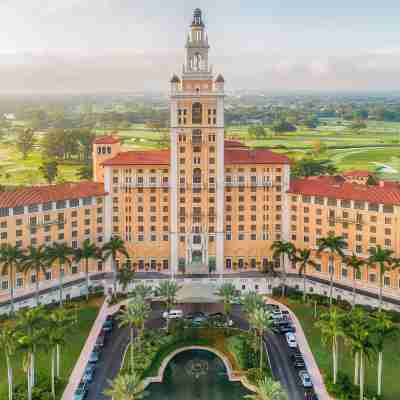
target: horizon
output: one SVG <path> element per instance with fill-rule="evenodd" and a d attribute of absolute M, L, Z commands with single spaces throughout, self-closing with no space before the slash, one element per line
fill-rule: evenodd
<path fill-rule="evenodd" d="M 184 45 L 193 10 L 198 6 L 202 8 L 211 47 L 211 63 L 216 74 L 220 72 L 226 77 L 228 91 L 256 90 L 274 93 L 301 92 L 321 93 L 344 92 L 358 93 L 395 92 L 400 91 L 400 85 L 394 87 L 400 65 L 400 34 L 397 29 L 398 6 L 393 0 L 387 0 L 377 5 L 371 1 L 356 0 L 350 5 L 341 0 L 330 6 L 320 5 L 316 0 L 309 0 L 299 8 L 295 0 L 290 0 L 283 6 L 276 2 L 266 5 L 259 0 L 254 0 L 249 8 L 241 6 L 239 1 L 221 1 L 215 4 L 209 0 L 199 1 L 175 1 L 167 7 L 154 0 L 136 6 L 127 0 L 112 1 L 76 0 L 62 1 L 34 0 L 27 5 L 23 0 L 5 0 L 0 7 L 0 12 L 4 19 L 3 29 L 8 33 L 0 47 L 0 72 L 3 83 L 0 94 L 75 94 L 79 95 L 109 93 L 167 92 L 169 80 L 173 73 L 180 73 L 184 57 Z"/>

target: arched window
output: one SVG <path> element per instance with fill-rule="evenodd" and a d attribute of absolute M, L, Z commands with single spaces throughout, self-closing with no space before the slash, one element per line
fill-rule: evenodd
<path fill-rule="evenodd" d="M 196 145 L 201 144 L 202 140 L 202 134 L 200 129 L 194 129 L 192 132 L 192 145 Z"/>
<path fill-rule="evenodd" d="M 194 102 L 192 106 L 192 124 L 201 124 L 202 122 L 202 104 L 198 102 Z"/>

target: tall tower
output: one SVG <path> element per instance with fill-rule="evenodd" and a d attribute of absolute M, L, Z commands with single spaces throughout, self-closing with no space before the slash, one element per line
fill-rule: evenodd
<path fill-rule="evenodd" d="M 201 10 L 195 9 L 186 44 L 186 54 L 181 80 L 176 74 L 171 78 L 170 110 L 171 114 L 171 158 L 170 162 L 171 206 L 171 266 L 175 268 L 175 272 L 184 271 L 189 274 L 214 272 L 222 274 L 224 261 L 224 84 L 224 78 L 220 75 L 214 80 L 212 69 L 209 65 L 209 45 Z"/>

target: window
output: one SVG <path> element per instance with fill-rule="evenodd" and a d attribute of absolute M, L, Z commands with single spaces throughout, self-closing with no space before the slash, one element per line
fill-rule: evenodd
<path fill-rule="evenodd" d="M 62 201 L 57 201 L 56 204 L 56 209 L 62 209 L 66 207 L 66 201 L 64 200 L 60 200 Z"/>
<path fill-rule="evenodd" d="M 40 211 L 39 210 L 39 208 L 37 204 L 32 205 L 28 206 L 28 212 L 32 213 Z"/>
<path fill-rule="evenodd" d="M 17 206 L 19 207 L 14 207 L 13 211 L 13 215 L 20 215 L 24 213 L 24 206 Z"/>
<path fill-rule="evenodd" d="M 195 102 L 192 106 L 192 124 L 202 124 L 202 104 L 198 102 Z"/>
<path fill-rule="evenodd" d="M 73 199 L 69 201 L 70 207 L 79 207 L 79 199 Z"/>

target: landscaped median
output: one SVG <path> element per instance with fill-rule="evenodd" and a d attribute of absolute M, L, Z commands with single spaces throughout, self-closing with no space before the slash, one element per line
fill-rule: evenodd
<path fill-rule="evenodd" d="M 144 388 L 151 383 L 162 382 L 165 369 L 169 361 L 179 352 L 194 349 L 201 349 L 211 351 L 224 361 L 226 367 L 229 380 L 239 381 L 250 390 L 255 390 L 253 385 L 260 376 L 258 355 L 254 348 L 251 348 L 254 338 L 250 333 L 230 328 L 195 328 L 185 327 L 179 321 L 171 326 L 169 335 L 163 330 L 153 330 L 145 331 L 142 338 L 134 343 L 134 370 L 139 375 Z M 121 370 L 122 375 L 130 370 L 130 345 L 127 346 Z M 263 375 L 271 375 L 268 365 L 264 364 Z"/>

